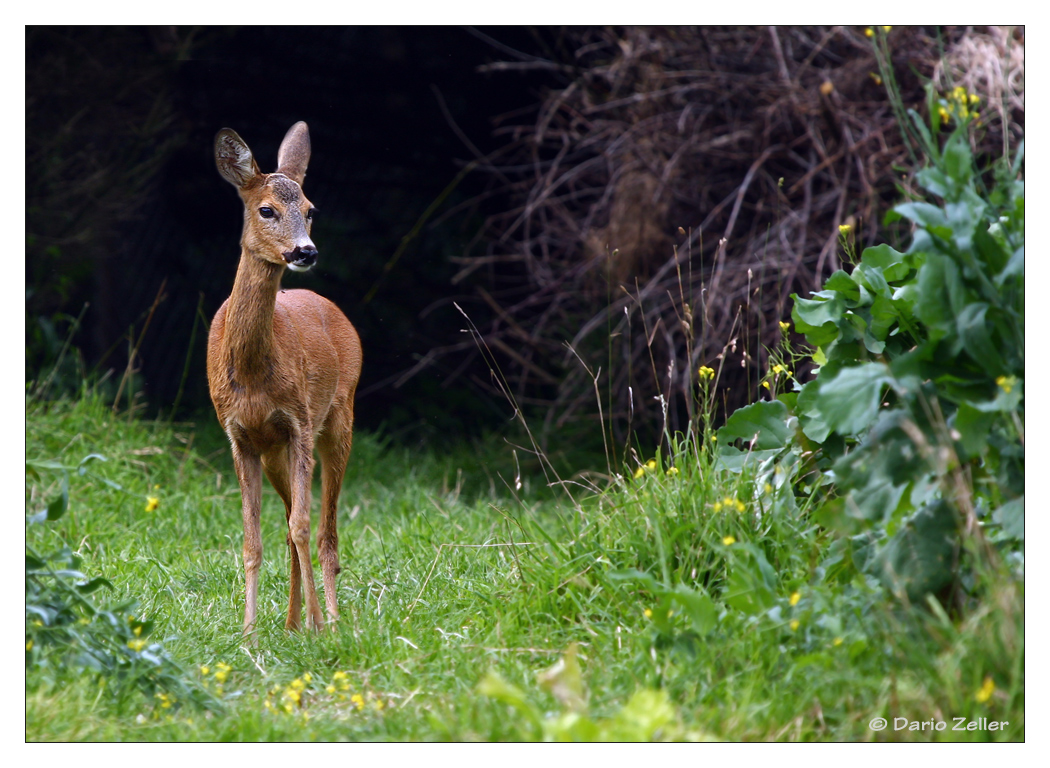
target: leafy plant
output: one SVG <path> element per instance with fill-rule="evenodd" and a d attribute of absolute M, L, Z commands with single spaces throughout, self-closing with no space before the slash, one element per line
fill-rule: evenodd
<path fill-rule="evenodd" d="M 886 245 L 867 248 L 851 272 L 836 271 L 810 299 L 796 296 L 792 316 L 798 329 L 816 349 L 813 358 L 820 366 L 817 378 L 799 388 L 795 409 L 803 438 L 820 446 L 837 492 L 818 512 L 827 525 L 856 537 L 837 552 L 835 563 L 847 560 L 875 574 L 894 592 L 913 600 L 960 584 L 965 544 L 991 557 L 990 541 L 1010 547 L 1023 540 L 1024 306 L 1024 225 L 1023 142 L 1012 164 L 1000 164 L 989 190 L 974 165 L 968 141 L 968 122 L 962 121 L 939 150 L 933 134 L 913 111 L 911 118 L 923 137 L 931 163 L 915 177 L 930 199 L 899 204 L 890 216 L 910 220 L 915 228 L 910 247 L 903 254 Z"/>
<path fill-rule="evenodd" d="M 94 594 L 104 588 L 113 590 L 110 580 L 100 576 L 89 578 L 80 569 L 81 558 L 61 538 L 58 548 L 45 554 L 29 543 L 31 526 L 42 526 L 62 518 L 69 508 L 69 468 L 53 462 L 27 462 L 27 473 L 39 477 L 39 469 L 59 470 L 60 490 L 43 509 L 26 517 L 26 667 L 48 669 L 53 683 L 70 674 L 84 673 L 98 675 L 101 684 L 119 701 L 135 690 L 157 697 L 163 710 L 187 702 L 211 708 L 217 707 L 217 700 L 187 678 L 181 667 L 172 660 L 161 643 L 149 640 L 155 623 L 136 616 L 138 604 L 134 599 L 105 604 L 96 602 Z M 89 462 L 106 458 L 92 453 L 81 462 L 75 470 L 83 476 Z"/>

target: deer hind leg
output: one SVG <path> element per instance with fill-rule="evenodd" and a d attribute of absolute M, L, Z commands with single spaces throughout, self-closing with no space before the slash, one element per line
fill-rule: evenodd
<path fill-rule="evenodd" d="M 242 514 L 244 531 L 243 562 L 245 573 L 245 598 L 244 635 L 253 646 L 256 642 L 254 632 L 256 625 L 259 569 L 262 556 L 262 543 L 260 525 L 261 483 L 260 457 L 233 442 L 232 449 L 234 464 L 242 495 Z"/>
<path fill-rule="evenodd" d="M 318 548 L 329 624 L 335 622 L 339 616 L 336 586 L 336 577 L 340 571 L 338 555 L 338 500 L 351 447 L 351 435 L 352 415 L 346 415 L 337 420 L 333 415 L 319 439 L 318 448 L 322 465 L 322 500 L 318 539 Z"/>
<path fill-rule="evenodd" d="M 312 441 L 299 439 L 289 446 L 289 469 L 291 477 L 291 491 L 292 501 L 289 519 L 289 536 L 297 555 L 304 593 L 306 616 L 306 628 L 310 630 L 319 630 L 323 628 L 323 616 L 319 605 L 313 573 L 310 548 L 311 542 L 310 520 L 311 502 L 311 486 L 314 462 Z"/>
<path fill-rule="evenodd" d="M 290 524 L 292 509 L 292 499 L 289 475 L 290 468 L 288 451 L 282 448 L 278 453 L 264 456 L 262 463 L 265 474 L 285 505 L 286 513 L 286 523 Z M 290 573 L 289 582 L 289 600 L 286 629 L 294 631 L 301 627 L 302 601 L 302 590 L 300 565 L 297 550 L 291 538 L 290 529 L 286 537 L 289 550 Z"/>

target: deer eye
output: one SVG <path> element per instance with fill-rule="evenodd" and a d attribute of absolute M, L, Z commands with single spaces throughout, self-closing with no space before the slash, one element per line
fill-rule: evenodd
<path fill-rule="evenodd" d="M 262 217 L 267 219 L 275 217 L 275 211 L 271 207 L 265 206 L 259 209 L 259 212 Z"/>
<path fill-rule="evenodd" d="M 306 216 L 307 220 L 313 220 L 315 216 L 316 212 L 316 208 L 312 208 L 307 211 Z"/>

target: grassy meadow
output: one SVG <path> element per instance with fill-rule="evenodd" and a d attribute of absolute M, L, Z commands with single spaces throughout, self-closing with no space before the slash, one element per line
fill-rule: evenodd
<path fill-rule="evenodd" d="M 810 298 L 798 296 L 760 382 L 762 397 L 713 424 L 720 372 L 703 365 L 695 373 L 695 415 L 684 432 L 665 433 L 657 446 L 614 445 L 606 425 L 558 438 L 540 451 L 522 418 L 506 435 L 476 442 L 409 448 L 381 435 L 357 434 L 340 504 L 340 621 L 317 635 L 284 631 L 288 563 L 283 506 L 271 489 L 264 492 L 259 645 L 243 645 L 240 496 L 227 443 L 210 415 L 195 425 L 136 419 L 87 386 L 74 398 L 26 397 L 26 741 L 430 741 L 1024 741 L 1024 145 L 986 171 L 975 169 L 965 92 L 939 103 L 958 123 L 944 142 L 932 90 L 930 128 L 912 120 L 930 163 L 915 175 L 930 202 L 910 198 L 892 212 L 914 227 L 906 252 L 884 243 L 855 252 L 849 224 L 838 228 L 845 261 Z M 601 436 L 606 458 L 582 458 L 576 447 Z M 795 375 L 812 361 L 815 376 Z"/>
<path fill-rule="evenodd" d="M 283 506 L 265 484 L 259 644 L 253 651 L 242 645 L 243 582 L 239 491 L 224 438 L 216 426 L 136 421 L 87 391 L 78 401 L 27 402 L 27 528 L 26 741 L 317 740 L 1023 740 L 1023 582 L 986 572 L 981 606 L 963 617 L 949 616 L 935 604 L 913 607 L 889 599 L 870 578 L 827 579 L 833 539 L 811 519 L 805 503 L 786 509 L 778 490 L 711 462 L 712 433 L 684 436 L 667 455 L 644 457 L 633 466 L 558 477 L 548 464 L 498 439 L 431 452 L 405 449 L 368 433 L 357 435 L 340 507 L 340 623 L 319 635 L 285 632 L 288 563 Z M 894 720 L 948 722 L 942 731 L 894 729 Z M 955 717 L 966 723 L 1008 722 L 998 730 L 953 730 Z M 868 726 L 878 716 L 890 723 L 882 732 Z"/>

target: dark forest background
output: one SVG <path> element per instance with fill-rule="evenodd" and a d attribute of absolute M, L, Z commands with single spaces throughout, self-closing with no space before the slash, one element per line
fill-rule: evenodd
<path fill-rule="evenodd" d="M 308 275 L 287 273 L 284 285 L 312 288 L 338 303 L 364 338 L 365 369 L 358 395 L 358 425 L 417 440 L 471 435 L 506 424 L 514 412 L 492 373 L 495 363 L 518 404 L 537 413 L 547 432 L 580 423 L 600 444 L 592 376 L 603 369 L 604 417 L 618 433 L 682 427 L 689 415 L 697 365 L 717 366 L 725 408 L 753 398 L 794 292 L 814 291 L 839 264 L 838 225 L 850 223 L 858 249 L 878 238 L 903 236 L 882 224 L 883 213 L 900 198 L 910 161 L 883 79 L 888 74 L 904 106 L 926 109 L 925 82 L 977 88 L 989 66 L 1020 57 L 1020 84 L 993 110 L 983 138 L 992 148 L 1023 133 L 1023 30 L 900 28 L 881 36 L 882 52 L 863 28 L 619 28 L 301 27 L 199 28 L 29 27 L 26 31 L 26 377 L 52 394 L 75 390 L 87 370 L 146 414 L 208 418 L 204 357 L 207 322 L 230 291 L 239 253 L 241 201 L 215 169 L 211 143 L 218 129 L 232 127 L 247 141 L 264 171 L 275 170 L 277 145 L 294 121 L 308 122 L 314 151 L 305 190 L 320 212 L 313 234 L 321 256 Z M 464 309 L 488 346 L 482 355 L 455 303 Z"/>

